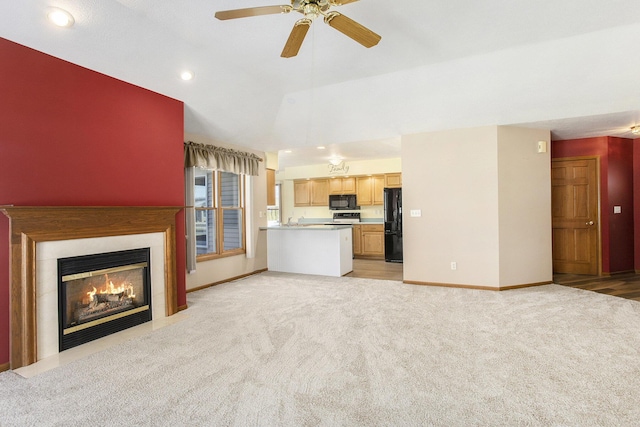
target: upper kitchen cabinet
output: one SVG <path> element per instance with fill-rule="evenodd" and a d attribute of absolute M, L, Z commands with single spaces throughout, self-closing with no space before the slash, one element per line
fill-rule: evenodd
<path fill-rule="evenodd" d="M 358 177 L 356 179 L 356 192 L 358 205 L 362 206 L 379 205 L 384 205 L 384 193 L 385 177 L 382 175 L 374 175 L 376 176 Z"/>
<path fill-rule="evenodd" d="M 385 183 L 384 176 L 373 176 L 373 190 L 372 188 L 373 194 L 373 205 L 384 205 L 384 185 Z"/>
<path fill-rule="evenodd" d="M 267 206 L 276 206 L 276 185 L 275 170 L 271 169 L 266 169 L 267 187 Z"/>
<path fill-rule="evenodd" d="M 392 174 L 385 174 L 384 179 L 385 179 L 384 186 L 386 188 L 401 188 L 402 184 L 401 173 L 394 173 Z"/>
<path fill-rule="evenodd" d="M 312 180 L 294 180 L 294 207 L 311 206 L 328 206 L 329 183 L 329 179 L 316 179 Z"/>
<path fill-rule="evenodd" d="M 313 180 L 311 187 L 311 206 L 328 206 L 328 188 L 329 186 L 328 179 L 323 179 L 319 180 Z"/>
<path fill-rule="evenodd" d="M 310 206 L 310 181 L 305 180 L 303 181 L 294 181 L 294 206 Z"/>
<path fill-rule="evenodd" d="M 356 194 L 356 182 L 354 177 L 350 177 L 348 178 L 335 178 L 329 179 L 329 194 L 333 195 L 352 194 Z"/>

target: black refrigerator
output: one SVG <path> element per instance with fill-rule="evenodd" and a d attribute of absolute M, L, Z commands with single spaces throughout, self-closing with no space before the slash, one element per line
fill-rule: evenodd
<path fill-rule="evenodd" d="M 403 263 L 403 253 L 402 200 L 402 188 L 384 188 L 384 215 L 385 249 L 385 261 L 392 262 Z"/>

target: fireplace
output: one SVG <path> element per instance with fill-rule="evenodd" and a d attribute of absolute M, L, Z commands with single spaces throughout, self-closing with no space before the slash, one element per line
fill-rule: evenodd
<path fill-rule="evenodd" d="M 130 250 L 71 257 L 58 259 L 59 350 L 62 351 L 125 329 L 150 321 L 152 317 L 151 300 L 150 247 Z"/>
<path fill-rule="evenodd" d="M 10 219 L 10 354 L 10 368 L 15 369 L 32 364 L 41 359 L 58 353 L 58 289 L 56 265 L 57 259 L 90 254 L 103 247 L 103 240 L 109 246 L 115 238 L 118 247 L 109 247 L 98 251 L 103 253 L 151 246 L 153 263 L 152 282 L 154 320 L 178 313 L 175 242 L 176 215 L 183 207 L 159 206 L 96 207 L 90 206 L 44 207 L 32 206 L 0 206 L 0 212 Z M 49 258 L 49 254 L 53 249 L 43 249 L 43 245 L 52 245 L 65 254 Z M 142 243 L 137 236 L 151 236 L 153 244 Z M 138 244 L 130 246 L 122 241 L 132 239 Z M 52 281 L 44 279 L 48 272 L 54 273 Z M 157 235 L 160 240 L 158 246 L 155 241 Z M 73 253 L 65 253 L 69 249 L 74 249 Z M 53 259 L 53 265 L 49 265 L 49 259 Z M 92 252 L 85 252 L 89 248 L 93 248 Z"/>

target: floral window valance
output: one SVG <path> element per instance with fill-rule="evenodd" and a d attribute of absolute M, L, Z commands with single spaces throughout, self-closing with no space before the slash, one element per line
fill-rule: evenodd
<path fill-rule="evenodd" d="M 184 154 L 185 168 L 194 167 L 201 167 L 209 169 L 218 170 L 238 174 L 255 176 L 259 175 L 259 163 L 263 160 L 254 154 L 245 152 L 188 141 L 184 143 L 185 150 Z"/>

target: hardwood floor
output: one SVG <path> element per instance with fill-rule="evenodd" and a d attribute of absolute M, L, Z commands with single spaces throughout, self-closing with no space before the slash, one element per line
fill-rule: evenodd
<path fill-rule="evenodd" d="M 354 277 L 375 279 L 388 280 L 394 280 L 403 281 L 403 263 L 392 263 L 381 260 L 353 259 L 353 271 L 345 276 L 350 277 Z"/>
<path fill-rule="evenodd" d="M 596 292 L 633 300 L 640 301 L 640 274 L 630 273 L 618 274 L 610 276 L 594 276 L 563 274 L 554 274 L 553 278 L 555 283 L 562 285 Z"/>
<path fill-rule="evenodd" d="M 596 292 L 633 300 L 640 301 L 640 274 L 632 273 L 627 273 L 623 274 L 617 274 L 610 276 L 595 276 L 563 274 L 553 274 L 554 283 L 562 285 Z M 386 280 L 392 280 L 403 281 L 403 263 L 390 263 L 380 260 L 353 259 L 353 271 L 345 276 L 350 277 L 355 277 Z"/>

